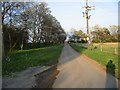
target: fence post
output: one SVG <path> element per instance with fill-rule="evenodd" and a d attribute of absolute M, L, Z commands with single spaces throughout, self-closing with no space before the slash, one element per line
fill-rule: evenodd
<path fill-rule="evenodd" d="M 117 53 L 117 51 L 115 47 L 115 56 Z"/>
<path fill-rule="evenodd" d="M 102 51 L 102 44 L 101 46 L 101 53 Z"/>

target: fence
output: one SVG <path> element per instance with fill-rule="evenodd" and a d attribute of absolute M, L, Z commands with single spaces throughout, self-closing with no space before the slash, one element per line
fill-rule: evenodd
<path fill-rule="evenodd" d="M 119 45 L 113 44 L 102 44 L 100 45 L 96 45 L 98 49 L 102 52 L 104 52 L 111 53 L 115 55 L 119 55 L 118 51 L 119 53 L 120 49 L 118 46 Z"/>
<path fill-rule="evenodd" d="M 95 46 L 97 48 L 95 49 L 102 51 L 100 52 L 105 52 L 110 53 L 116 55 L 120 55 L 119 50 L 120 52 L 120 47 L 118 47 L 118 43 L 101 43 L 103 44 L 99 43 L 97 44 L 93 44 L 90 48 L 90 49 L 94 49 Z M 75 44 L 83 47 L 88 47 L 88 44 L 85 44 L 77 43 Z"/>

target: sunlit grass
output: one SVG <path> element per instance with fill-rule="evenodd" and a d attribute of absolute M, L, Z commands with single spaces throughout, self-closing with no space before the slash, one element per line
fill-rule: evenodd
<path fill-rule="evenodd" d="M 112 54 L 116 54 L 119 55 L 118 51 L 119 52 L 120 51 L 120 47 L 118 47 L 119 43 L 99 43 L 97 44 L 95 43 L 92 45 L 97 46 L 98 49 L 101 50 L 101 47 L 103 52 L 107 52 Z"/>
<path fill-rule="evenodd" d="M 75 44 L 71 44 L 72 47 L 76 50 L 86 55 L 99 63 L 105 66 L 106 66 L 109 60 L 112 60 L 116 67 L 116 75 L 117 77 L 118 65 L 118 60 L 119 62 L 118 58 L 119 59 L 118 55 L 113 54 L 108 52 L 100 52 L 102 51 L 98 48 L 94 49 L 87 49 L 82 47 L 78 44 L 79 45 Z M 107 49 L 109 46 L 109 49 L 111 49 L 110 46 L 112 45 L 108 46 L 107 45 Z M 104 46 L 104 48 L 105 48 L 105 47 Z"/>
<path fill-rule="evenodd" d="M 2 72 L 3 76 L 8 75 L 10 75 L 12 73 L 21 71 L 29 67 L 38 66 L 48 65 L 55 64 L 57 62 L 58 58 L 60 55 L 61 51 L 63 47 L 63 45 L 57 45 L 59 46 L 54 46 L 46 48 L 41 48 L 26 50 L 22 50 L 16 51 L 10 54 L 8 60 L 3 61 L 3 69 L 2 67 L 3 71 L 2 69 L 3 73 Z"/>

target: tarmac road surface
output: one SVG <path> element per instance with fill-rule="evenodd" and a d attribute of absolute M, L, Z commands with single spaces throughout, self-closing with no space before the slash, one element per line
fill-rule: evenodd
<path fill-rule="evenodd" d="M 116 88 L 118 87 L 117 83 L 118 85 L 118 80 L 114 77 L 108 73 L 106 73 L 106 70 L 99 64 L 93 60 L 89 58 L 84 55 L 77 52 L 71 48 L 69 44 L 65 43 L 65 45 L 62 52 L 60 57 L 59 60 L 58 66 L 57 68 L 60 72 L 57 76 L 57 78 L 54 83 L 53 86 L 53 88 Z M 101 57 L 102 59 L 102 56 Z"/>

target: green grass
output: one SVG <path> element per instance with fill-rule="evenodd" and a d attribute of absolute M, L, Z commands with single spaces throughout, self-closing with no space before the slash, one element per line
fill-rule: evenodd
<path fill-rule="evenodd" d="M 63 47 L 63 45 L 57 45 L 59 46 L 54 46 L 46 48 L 41 48 L 26 50 L 22 50 L 16 51 L 10 54 L 9 55 L 10 60 L 8 59 L 9 60 L 4 60 L 2 63 L 3 67 L 2 68 L 2 72 L 3 76 L 10 75 L 15 72 L 18 72 L 24 70 L 29 67 L 38 66 L 48 65 L 55 64 L 57 61 L 60 55 L 61 51 Z"/>
<path fill-rule="evenodd" d="M 72 47 L 79 52 L 80 52 L 86 55 L 99 63 L 105 66 L 106 66 L 109 60 L 111 59 L 115 65 L 116 67 L 116 73 L 117 75 L 118 67 L 118 58 L 119 60 L 118 55 L 115 55 L 111 53 L 105 52 L 101 52 L 99 48 L 95 49 L 90 50 L 92 49 L 87 49 L 82 47 L 78 44 L 71 44 Z M 108 47 L 107 46 L 107 48 L 108 48 Z M 109 47 L 109 49 L 110 49 L 110 48 Z"/>
<path fill-rule="evenodd" d="M 105 52 L 115 54 L 115 50 L 116 50 L 116 54 L 119 55 L 118 51 L 120 50 L 120 47 L 118 47 L 118 43 L 105 43 L 99 44 L 101 43 L 97 44 L 95 43 L 92 45 L 97 46 L 97 47 L 100 51 L 102 45 L 102 51 Z"/>

